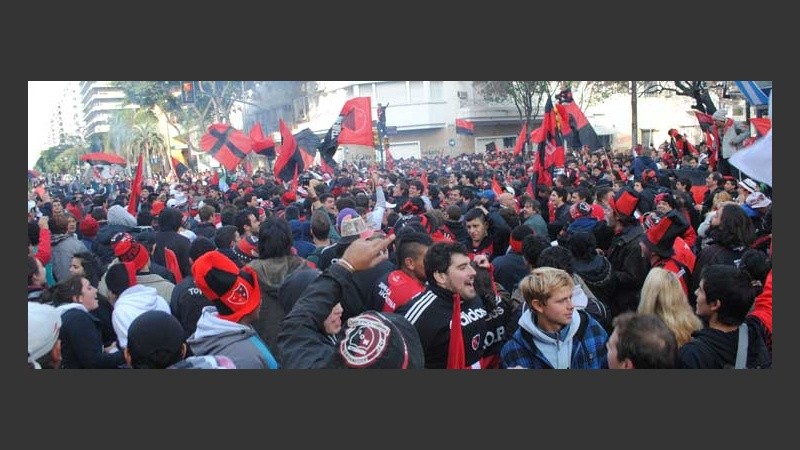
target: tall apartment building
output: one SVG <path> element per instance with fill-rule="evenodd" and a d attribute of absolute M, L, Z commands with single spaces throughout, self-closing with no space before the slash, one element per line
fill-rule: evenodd
<path fill-rule="evenodd" d="M 110 81 L 80 81 L 79 92 L 85 126 L 84 131 L 84 139 L 92 146 L 102 145 L 103 139 L 103 133 L 107 133 L 110 129 L 111 113 L 116 110 L 127 108 L 135 108 L 135 105 L 123 106 L 124 92 L 114 87 Z"/>
<path fill-rule="evenodd" d="M 50 147 L 65 143 L 67 138 L 75 136 L 82 136 L 83 132 L 83 112 L 78 90 L 79 86 L 79 82 L 75 81 L 69 81 L 60 94 L 55 107 L 51 114 L 47 136 L 45 142 L 45 147 Z"/>

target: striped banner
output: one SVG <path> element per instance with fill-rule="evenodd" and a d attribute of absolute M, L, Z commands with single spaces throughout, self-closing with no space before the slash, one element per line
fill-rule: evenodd
<path fill-rule="evenodd" d="M 734 81 L 741 93 L 745 96 L 746 100 L 750 105 L 755 106 L 765 105 L 768 104 L 768 97 L 761 88 L 757 85 L 755 81 Z"/>

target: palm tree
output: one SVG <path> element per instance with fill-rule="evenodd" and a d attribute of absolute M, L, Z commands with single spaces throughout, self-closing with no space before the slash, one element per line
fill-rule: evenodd
<path fill-rule="evenodd" d="M 152 164 L 162 163 L 163 168 L 157 172 L 167 173 L 168 169 L 166 165 L 168 162 L 166 151 L 167 147 L 164 139 L 158 131 L 157 122 L 151 112 L 148 118 L 143 120 L 133 126 L 133 136 L 131 142 L 131 148 L 136 156 L 144 152 L 145 158 L 152 163 L 144 168 L 149 169 L 146 176 L 152 176 Z"/>

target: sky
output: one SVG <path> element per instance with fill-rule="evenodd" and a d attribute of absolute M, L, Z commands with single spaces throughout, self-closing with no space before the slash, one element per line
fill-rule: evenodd
<path fill-rule="evenodd" d="M 67 85 L 68 81 L 28 81 L 28 169 L 32 168 L 38 158 L 40 153 L 44 148 L 49 126 L 49 121 L 56 106 L 62 90 Z"/>

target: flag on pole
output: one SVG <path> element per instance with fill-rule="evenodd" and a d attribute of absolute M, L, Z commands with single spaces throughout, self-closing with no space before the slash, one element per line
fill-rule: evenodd
<path fill-rule="evenodd" d="M 229 171 L 233 171 L 239 163 L 252 149 L 252 141 L 249 136 L 227 124 L 217 123 L 209 126 L 206 134 L 202 136 L 200 143 L 201 149 L 216 159 Z"/>
<path fill-rule="evenodd" d="M 137 213 L 138 200 L 141 189 L 142 181 L 142 175 L 144 160 L 143 161 L 144 152 L 140 153 L 140 154 L 135 174 L 134 179 L 131 185 L 131 192 L 127 209 L 132 216 L 136 217 Z"/>
<path fill-rule="evenodd" d="M 321 159 L 332 168 L 337 165 L 333 157 L 339 146 L 345 144 L 373 146 L 371 101 L 371 97 L 356 97 L 346 101 L 334 123 L 328 131 L 319 147 Z"/>
<path fill-rule="evenodd" d="M 540 135 L 542 139 L 538 144 L 537 149 L 536 171 L 537 175 L 537 184 L 543 184 L 548 186 L 552 186 L 552 176 L 549 169 L 554 166 L 559 167 L 563 167 L 565 163 L 565 155 L 562 137 L 556 122 L 555 111 L 550 97 L 548 96 L 543 119 Z"/>
<path fill-rule="evenodd" d="M 560 125 L 560 130 L 563 137 L 571 149 L 581 149 L 585 144 L 592 151 L 593 151 L 603 146 L 595 131 L 579 107 L 573 100 L 571 88 L 566 88 L 559 93 L 556 97 L 559 102 L 557 108 L 562 118 Z"/>

